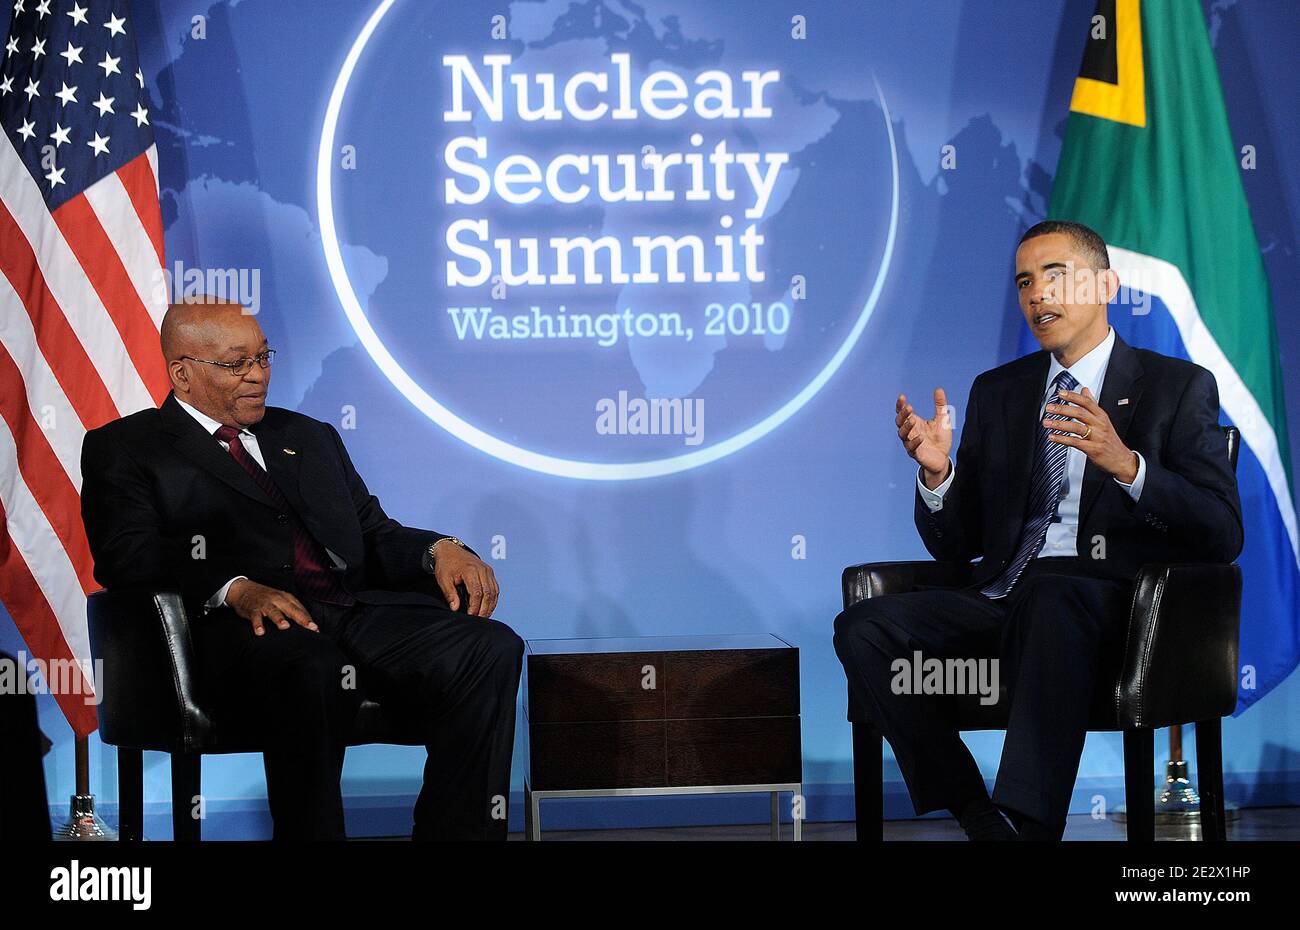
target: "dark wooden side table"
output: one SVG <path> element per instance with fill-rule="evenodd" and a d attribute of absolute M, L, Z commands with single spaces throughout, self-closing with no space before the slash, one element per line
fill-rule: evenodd
<path fill-rule="evenodd" d="M 795 841 L 800 839 L 803 813 L 798 649 L 773 634 L 764 633 L 528 640 L 524 673 L 525 761 L 525 836 L 535 841 L 541 838 L 540 801 L 551 798 L 729 793 L 770 793 L 772 839 L 780 839 L 779 796 L 791 792 Z"/>

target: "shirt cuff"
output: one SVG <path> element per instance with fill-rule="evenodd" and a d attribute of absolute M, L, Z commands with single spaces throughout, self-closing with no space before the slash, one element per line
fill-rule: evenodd
<path fill-rule="evenodd" d="M 445 538 L 440 536 L 433 544 L 425 547 L 422 557 L 422 567 L 423 571 L 429 574 L 434 574 L 436 568 L 432 553 L 432 548 L 440 539 Z"/>
<path fill-rule="evenodd" d="M 950 466 L 948 475 L 938 487 L 932 490 L 926 487 L 922 479 L 923 469 L 918 467 L 917 478 L 917 488 L 928 509 L 932 512 L 942 509 L 944 497 L 955 476 L 955 466 L 949 461 Z"/>
<path fill-rule="evenodd" d="M 1116 482 L 1122 486 L 1134 501 L 1139 500 L 1144 485 L 1146 469 L 1145 461 L 1139 452 L 1134 452 L 1138 459 L 1138 469 L 1134 480 L 1130 485 L 1122 482 L 1115 478 Z"/>
<path fill-rule="evenodd" d="M 230 587 L 235 581 L 246 578 L 248 576 L 236 576 L 225 583 L 204 605 L 205 612 L 221 607 L 226 606 L 226 596 Z"/>

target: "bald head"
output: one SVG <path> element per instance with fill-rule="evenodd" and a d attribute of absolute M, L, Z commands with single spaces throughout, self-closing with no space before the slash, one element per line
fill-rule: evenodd
<path fill-rule="evenodd" d="M 243 325 L 238 318 L 248 316 L 240 303 L 213 299 L 202 302 L 189 302 L 169 305 L 161 325 L 160 340 L 164 359 L 169 363 L 186 354 L 210 358 L 214 356 L 204 354 L 218 348 L 232 336 L 237 336 Z"/>
<path fill-rule="evenodd" d="M 199 299 L 169 306 L 161 325 L 160 340 L 173 390 L 178 398 L 223 424 L 239 427 L 251 426 L 261 420 L 265 413 L 265 400 L 271 370 L 254 363 L 243 375 L 214 362 L 234 363 L 244 358 L 254 357 L 267 350 L 266 340 L 255 318 L 238 303 L 214 299 Z"/>

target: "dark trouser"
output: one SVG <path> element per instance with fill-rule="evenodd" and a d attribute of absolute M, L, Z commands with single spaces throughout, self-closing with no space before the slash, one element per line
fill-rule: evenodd
<path fill-rule="evenodd" d="M 850 699 L 875 723 L 892 746 L 917 813 L 960 808 L 965 802 L 985 794 L 984 781 L 956 726 L 953 697 L 945 694 L 898 694 L 891 685 L 899 673 L 891 666 L 897 658 L 911 663 L 917 651 L 926 659 L 999 659 L 999 678 L 1009 691 L 1010 713 L 993 799 L 997 805 L 1037 820 L 1059 837 L 1063 831 L 1100 670 L 1119 670 L 1133 584 L 1088 576 L 1078 559 L 1034 559 L 1006 599 L 990 600 L 974 589 L 927 589 L 863 600 L 836 617 L 834 645 L 846 672 Z"/>
<path fill-rule="evenodd" d="M 307 607 L 322 632 L 314 633 L 295 624 L 283 631 L 267 623 L 265 636 L 254 637 L 250 623 L 227 610 L 216 611 L 194 625 L 196 652 L 217 719 L 254 733 L 263 743 L 268 795 L 276 839 L 341 839 L 345 837 L 340 779 L 346 738 L 364 694 L 382 703 L 386 712 L 423 731 L 428 752 L 423 785 L 414 809 L 413 839 L 505 839 L 516 704 L 524 643 L 507 625 L 430 606 L 358 604 L 346 609 L 308 601 Z"/>

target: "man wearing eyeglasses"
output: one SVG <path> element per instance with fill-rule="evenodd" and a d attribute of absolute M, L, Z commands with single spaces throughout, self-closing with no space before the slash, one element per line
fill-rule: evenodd
<path fill-rule="evenodd" d="M 107 588 L 178 588 L 188 607 L 201 684 L 214 703 L 214 717 L 261 738 L 275 839 L 344 839 L 343 809 L 339 783 L 347 734 L 366 692 L 390 711 L 423 727 L 429 756 L 414 815 L 414 839 L 503 839 L 523 641 L 505 624 L 490 618 L 500 594 L 493 570 L 453 536 L 404 526 L 387 516 L 359 477 L 334 426 L 266 403 L 274 353 L 255 319 L 237 304 L 210 300 L 170 306 L 160 332 L 172 391 L 159 409 L 141 411 L 87 433 L 82 454 L 82 510 L 98 581 Z"/>

